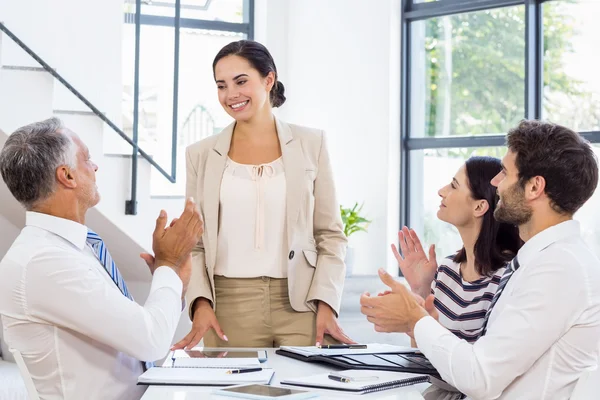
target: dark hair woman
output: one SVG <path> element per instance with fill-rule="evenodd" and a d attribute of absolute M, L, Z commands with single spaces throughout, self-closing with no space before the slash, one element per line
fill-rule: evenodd
<path fill-rule="evenodd" d="M 502 169 L 500 160 L 490 157 L 471 157 L 458 171 L 450 183 L 438 191 L 441 201 L 437 215 L 439 219 L 455 226 L 458 230 L 463 242 L 463 247 L 454 254 L 448 257 L 438 266 L 434 244 L 429 249 L 429 258 L 425 253 L 418 237 L 414 231 L 405 227 L 399 233 L 400 255 L 396 246 L 392 244 L 392 249 L 403 273 L 413 292 L 433 303 L 438 312 L 440 323 L 450 330 L 456 335 L 470 342 L 476 341 L 481 334 L 485 315 L 507 265 L 517 253 L 522 244 L 517 226 L 498 222 L 493 218 L 498 200 L 496 189 L 490 182 Z"/>

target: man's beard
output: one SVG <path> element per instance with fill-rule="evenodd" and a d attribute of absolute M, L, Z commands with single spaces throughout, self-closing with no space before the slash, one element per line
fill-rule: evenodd
<path fill-rule="evenodd" d="M 524 189 L 518 182 L 507 189 L 503 195 L 500 202 L 494 212 L 494 217 L 498 222 L 516 225 L 522 225 L 530 221 L 532 217 L 533 211 L 525 202 Z"/>

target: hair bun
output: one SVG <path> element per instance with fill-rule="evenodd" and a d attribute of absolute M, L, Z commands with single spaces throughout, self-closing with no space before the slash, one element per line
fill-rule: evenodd
<path fill-rule="evenodd" d="M 285 88 L 283 84 L 278 80 L 277 80 L 271 91 L 270 98 L 272 106 L 273 107 L 278 107 L 282 106 L 285 102 L 286 98 L 284 94 L 285 92 Z"/>

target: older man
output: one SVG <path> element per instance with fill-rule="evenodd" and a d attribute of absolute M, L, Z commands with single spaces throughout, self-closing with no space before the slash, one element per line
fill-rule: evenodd
<path fill-rule="evenodd" d="M 600 339 L 600 262 L 583 241 L 578 222 L 573 220 L 573 215 L 592 195 L 598 185 L 598 163 L 590 145 L 576 133 L 562 126 L 536 121 L 524 121 L 507 134 L 508 151 L 503 160 L 503 169 L 491 182 L 497 187 L 500 200 L 494 214 L 496 220 L 517 225 L 525 243 L 511 263 L 500 282 L 485 319 L 483 336 L 473 345 L 459 339 L 428 315 L 406 288 L 381 270 L 382 280 L 392 288 L 392 292 L 378 298 L 365 294 L 361 299 L 362 311 L 379 331 L 413 332 L 417 344 L 444 379 L 474 399 L 568 399 L 583 371 L 597 364 Z"/>
<path fill-rule="evenodd" d="M 203 225 L 193 200 L 187 200 L 183 214 L 170 227 L 166 227 L 167 215 L 161 210 L 153 236 L 154 257 L 145 256 L 153 276 L 150 293 L 144 305 L 139 305 L 133 300 L 121 275 L 102 239 L 85 225 L 85 213 L 100 201 L 95 179 L 97 165 L 91 160 L 88 149 L 76 134 L 65 128 L 58 119 L 50 119 L 20 128 L 9 137 L 0 154 L 0 172 L 13 196 L 26 208 L 26 225 L 0 263 L 0 312 L 7 344 L 22 355 L 41 399 L 139 399 L 146 388 L 136 385 L 138 376 L 143 372 L 144 362 L 159 359 L 168 352 L 180 316 L 182 300 L 191 274 L 189 258 L 190 251 L 201 236 Z"/>

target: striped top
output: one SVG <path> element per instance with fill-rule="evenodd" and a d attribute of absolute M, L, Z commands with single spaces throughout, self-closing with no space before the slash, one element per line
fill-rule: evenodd
<path fill-rule="evenodd" d="M 453 261 L 451 256 L 443 260 L 439 266 L 431 286 L 431 292 L 435 297 L 434 304 L 439 313 L 439 322 L 458 337 L 469 342 L 475 342 L 481 335 L 486 313 L 497 289 L 506 267 L 498 269 L 491 277 L 484 277 L 472 282 L 465 281 L 462 277 L 459 264 Z"/>

